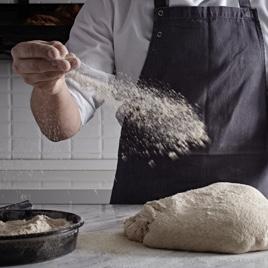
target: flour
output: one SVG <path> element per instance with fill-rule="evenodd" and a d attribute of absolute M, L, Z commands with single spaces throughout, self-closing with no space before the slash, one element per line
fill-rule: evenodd
<path fill-rule="evenodd" d="M 82 249 L 91 250 L 96 252 L 100 252 L 114 254 L 130 254 L 135 250 L 142 250 L 146 249 L 141 244 L 136 242 L 130 241 L 126 238 L 123 232 L 119 230 L 115 230 L 112 232 L 102 231 L 83 233 L 79 234 L 78 245 L 78 249 Z"/>
<path fill-rule="evenodd" d="M 93 86 L 96 90 L 96 95 L 98 99 L 103 99 L 110 105 L 117 109 L 117 116 L 122 123 L 126 117 L 128 125 L 135 126 L 127 128 L 134 130 L 130 132 L 131 141 L 129 141 L 126 150 L 128 155 L 137 154 L 137 147 L 139 147 L 139 153 L 149 158 L 155 155 L 166 155 L 173 160 L 177 159 L 178 155 L 188 153 L 192 147 L 203 147 L 209 140 L 206 132 L 204 123 L 200 120 L 198 115 L 193 108 L 182 95 L 162 85 L 161 90 L 144 86 L 139 86 L 127 79 L 111 79 L 106 83 L 91 78 L 85 74 L 77 71 L 73 71 L 68 74 L 68 78 L 72 79 L 79 84 L 84 89 Z M 122 159 L 127 159 L 127 155 L 121 155 Z M 152 166 L 155 163 L 151 162 Z"/>
<path fill-rule="evenodd" d="M 243 267 L 267 267 L 268 254 L 267 252 L 238 255 L 222 254 L 197 253 L 182 251 L 178 251 L 155 249 L 147 247 L 142 244 L 137 242 L 129 241 L 118 227 L 111 229 L 111 228 L 100 231 L 88 232 L 83 231 L 78 235 L 77 254 L 79 254 L 80 266 L 87 267 L 101 268 L 105 267 L 118 268 L 139 268 L 143 267 L 166 268 L 182 268 L 189 267 L 208 268 Z M 76 258 L 74 258 L 73 268 L 76 264 Z"/>
<path fill-rule="evenodd" d="M 38 215 L 28 220 L 22 220 L 8 221 L 6 222 L 0 221 L 0 236 L 12 236 L 26 234 L 30 234 L 46 232 L 50 231 L 69 226 L 70 222 L 62 218 L 63 219 L 53 219 L 47 216 L 43 215 Z"/>

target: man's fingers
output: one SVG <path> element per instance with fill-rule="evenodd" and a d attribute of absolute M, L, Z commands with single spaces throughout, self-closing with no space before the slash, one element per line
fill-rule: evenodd
<path fill-rule="evenodd" d="M 81 64 L 81 62 L 79 58 L 74 54 L 72 53 L 70 53 L 65 56 L 66 61 L 67 59 L 71 65 L 71 68 L 74 69 L 79 68 Z"/>
<path fill-rule="evenodd" d="M 56 48 L 57 48 L 60 53 L 60 55 L 63 59 L 68 53 L 68 50 L 67 49 L 61 42 L 57 41 L 53 41 L 49 43 Z"/>
<path fill-rule="evenodd" d="M 23 59 L 28 58 L 43 58 L 48 59 L 46 58 L 55 59 L 60 58 L 60 54 L 59 50 L 55 47 L 51 45 L 36 41 L 30 41 L 28 42 L 22 42 L 18 44 L 13 48 L 12 47 L 11 53 L 14 59 L 19 59 L 19 58 Z"/>
<path fill-rule="evenodd" d="M 40 40 L 33 40 L 35 41 L 23 42 L 18 44 L 13 48 L 11 52 L 13 57 L 13 67 L 14 71 L 23 77 L 25 82 L 28 84 L 42 88 L 48 88 L 50 84 L 51 87 L 58 81 L 63 78 L 66 73 L 80 66 L 80 60 L 73 54 L 69 53 L 67 49 L 61 42 L 55 41 L 48 42 Z"/>
<path fill-rule="evenodd" d="M 64 58 L 68 53 L 68 51 L 66 47 L 59 41 L 48 41 L 38 40 L 34 40 L 43 44 L 44 44 L 53 46 L 58 49 L 59 52 L 61 57 Z"/>
<path fill-rule="evenodd" d="M 34 73 L 32 74 L 38 73 L 42 73 L 50 71 L 61 71 L 66 72 L 70 70 L 71 68 L 71 64 L 66 60 L 50 60 L 50 61 L 42 59 L 25 59 L 21 60 L 15 60 L 13 63 L 13 69 L 19 74 L 29 74 Z"/>
<path fill-rule="evenodd" d="M 53 81 L 61 78 L 65 73 L 63 72 L 47 72 L 40 74 L 36 74 L 24 75 L 24 77 L 23 77 L 25 82 L 31 85 L 34 85 L 38 83 L 43 82 Z"/>

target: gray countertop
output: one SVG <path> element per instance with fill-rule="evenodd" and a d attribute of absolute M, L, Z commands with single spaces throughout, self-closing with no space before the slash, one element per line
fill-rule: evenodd
<path fill-rule="evenodd" d="M 100 205 L 78 205 L 74 206 L 42 206 L 42 208 L 70 211 L 80 215 L 85 219 L 85 225 L 81 228 L 76 250 L 70 254 L 47 262 L 29 265 L 19 266 L 15 268 L 31 268 L 35 267 L 42 268 L 78 268 L 101 267 L 106 268 L 113 267 L 117 268 L 124 267 L 150 267 L 155 268 L 162 267 L 176 267 L 199 268 L 208 267 L 249 268 L 253 267 L 260 268 L 268 267 L 268 252 L 262 252 L 237 255 L 198 253 L 151 249 L 145 247 L 138 243 L 129 241 L 122 235 L 122 225 L 123 219 L 136 213 L 140 208 L 140 206 L 122 206 Z"/>

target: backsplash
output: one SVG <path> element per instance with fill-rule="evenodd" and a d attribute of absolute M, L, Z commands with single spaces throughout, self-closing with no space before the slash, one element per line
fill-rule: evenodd
<path fill-rule="evenodd" d="M 35 4 L 39 3 L 43 4 L 56 3 L 58 4 L 63 3 L 83 3 L 86 1 L 84 0 L 29 0 L 29 3 Z M 17 1 L 15 0 L 0 0 L 0 4 L 6 4 L 6 3 L 10 4 L 17 3 Z"/>
<path fill-rule="evenodd" d="M 69 195 L 67 202 L 70 202 L 76 198 L 78 203 L 89 201 L 94 203 L 98 201 L 92 197 L 86 198 L 92 190 L 99 199 L 98 190 L 105 190 L 105 202 L 107 201 L 114 177 L 120 131 L 120 126 L 115 118 L 115 111 L 108 106 L 104 105 L 97 111 L 94 117 L 76 136 L 69 140 L 57 143 L 51 142 L 41 134 L 39 129 L 31 113 L 30 104 L 31 86 L 25 84 L 21 78 L 12 72 L 11 63 L 9 60 L 0 60 L 0 180 L 0 203 L 10 199 L 13 194 L 31 197 L 24 193 L 35 190 L 43 190 L 43 195 L 40 193 L 30 192 L 35 195 L 38 203 L 45 199 L 44 195 L 47 195 L 47 190 L 91 190 L 84 194 L 84 199 Z M 58 196 L 58 198 L 51 198 L 57 203 L 65 203 L 66 199 L 58 192 L 52 196 Z M 10 190 L 17 190 L 11 193 Z"/>
<path fill-rule="evenodd" d="M 11 68 L 11 62 L 2 60 L 0 63 L 0 121 L 1 125 L 0 132 L 0 159 L 117 159 L 118 142 L 120 133 L 120 126 L 115 118 L 115 111 L 108 106 L 104 105 L 97 111 L 94 117 L 76 136 L 69 140 L 56 143 L 50 141 L 42 135 L 34 119 L 30 109 L 30 104 L 31 86 L 25 84 L 21 78 L 13 74 Z"/>
<path fill-rule="evenodd" d="M 24 83 L 22 79 L 13 73 L 10 60 L 5 60 L 1 58 L 0 63 L 0 203 L 5 204 L 29 199 L 34 204 L 93 204 L 108 203 L 114 179 L 117 160 L 117 154 L 120 131 L 120 126 L 115 118 L 115 111 L 104 105 L 97 111 L 93 119 L 72 139 L 57 143 L 50 142 L 42 135 L 31 114 L 30 103 L 31 87 Z M 29 0 L 29 4 L 45 4 L 84 3 L 86 0 Z M 0 4 L 10 4 L 17 3 L 17 0 L 0 0 Z"/>

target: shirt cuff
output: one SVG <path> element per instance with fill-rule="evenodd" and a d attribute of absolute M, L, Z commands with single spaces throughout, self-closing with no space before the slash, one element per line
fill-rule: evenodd
<path fill-rule="evenodd" d="M 96 88 L 89 86 L 85 86 L 76 78 L 77 76 L 71 74 L 71 72 L 68 74 L 66 74 L 66 83 L 69 89 L 70 93 L 73 97 L 78 106 L 80 114 L 82 126 L 85 126 L 90 120 L 93 117 L 96 110 L 105 100 L 99 98 L 96 93 Z M 92 68 L 82 63 L 80 68 L 74 71 L 84 75 L 89 76 L 93 79 L 103 82 L 107 82 L 114 76 Z"/>
<path fill-rule="evenodd" d="M 84 126 L 87 124 L 94 115 L 95 111 L 95 109 L 80 93 L 76 90 L 70 86 L 70 82 L 67 80 L 66 82 L 68 86 L 70 94 L 71 94 L 75 101 L 78 106 L 81 120 L 81 125 Z"/>

